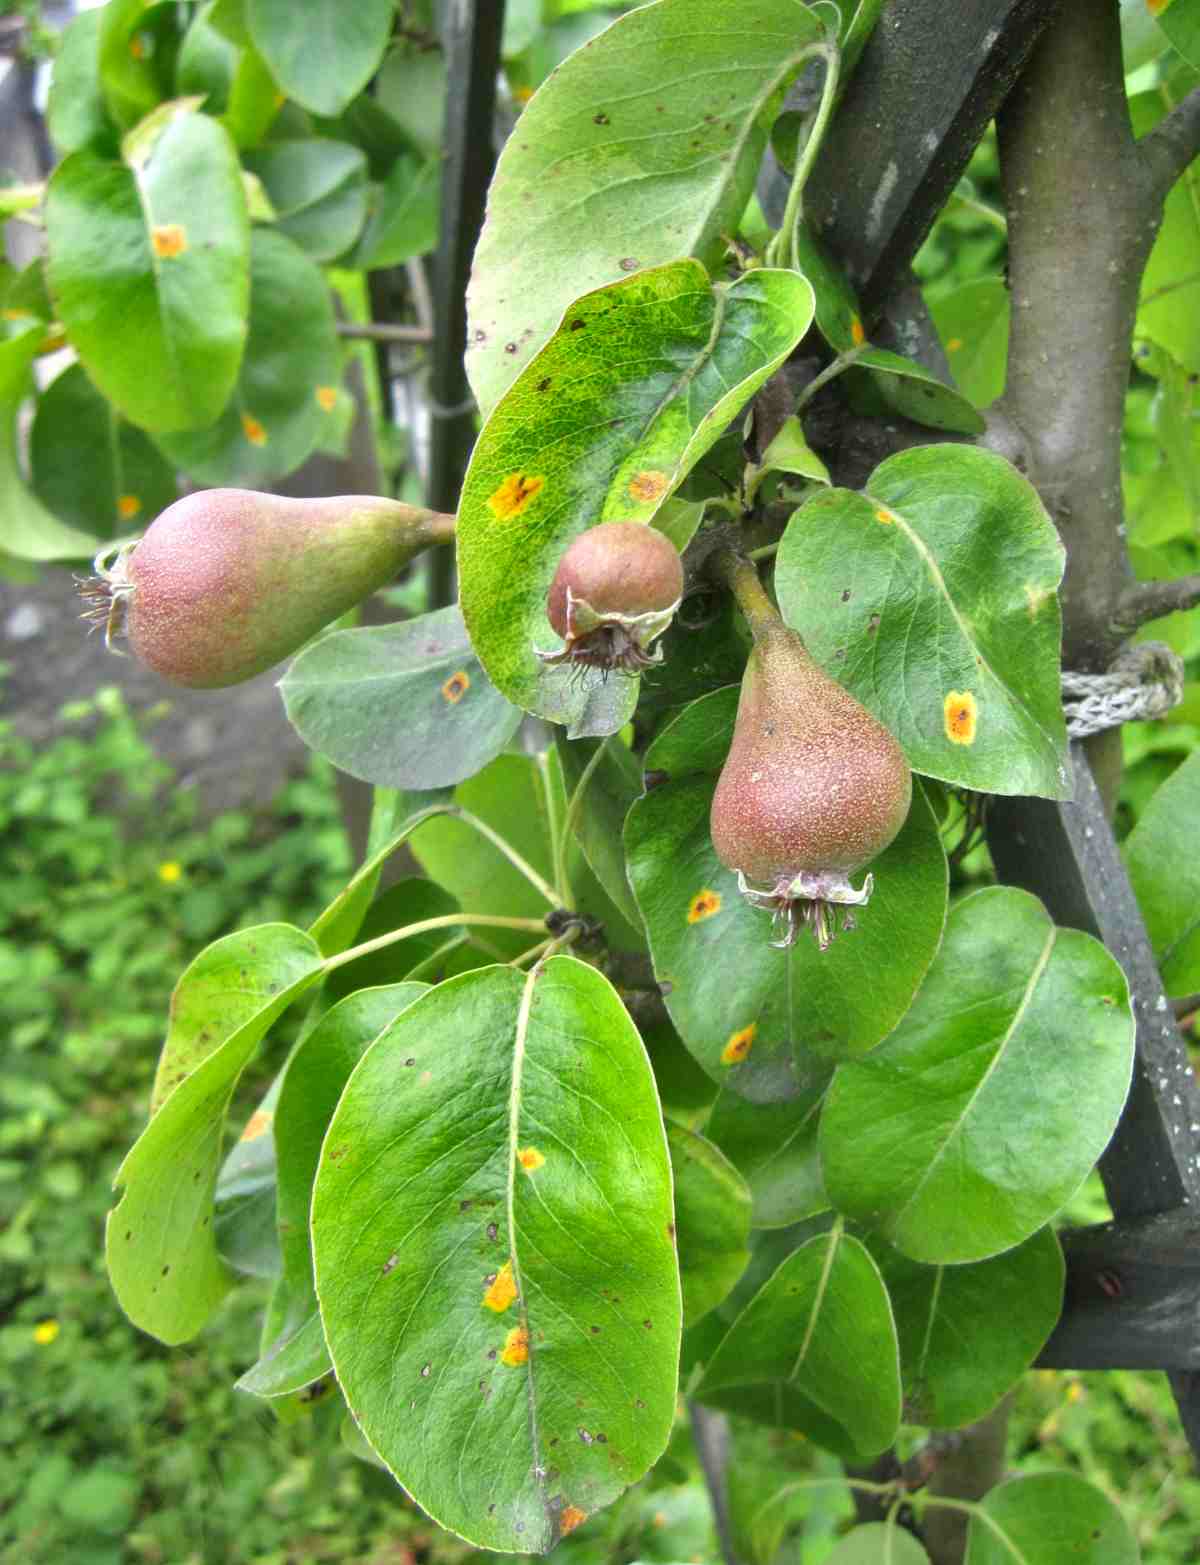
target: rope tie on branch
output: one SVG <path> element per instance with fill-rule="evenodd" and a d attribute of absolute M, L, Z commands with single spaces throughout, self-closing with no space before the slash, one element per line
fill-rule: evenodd
<path fill-rule="evenodd" d="M 1063 703 L 1069 738 L 1077 741 L 1130 721 L 1160 718 L 1183 699 L 1185 674 L 1183 660 L 1165 643 L 1150 641 L 1124 648 L 1105 673 L 1090 674 L 1062 671 Z"/>

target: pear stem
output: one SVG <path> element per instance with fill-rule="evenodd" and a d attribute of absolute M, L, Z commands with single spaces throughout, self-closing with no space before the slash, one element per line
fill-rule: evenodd
<path fill-rule="evenodd" d="M 438 545 L 453 544 L 455 537 L 456 517 L 452 514 L 431 511 L 423 515 L 423 527 L 428 545 Z"/>
<path fill-rule="evenodd" d="M 748 623 L 756 643 L 778 632 L 784 625 L 778 610 L 763 586 L 754 563 L 748 558 L 726 546 L 714 552 L 711 569 L 733 594 Z"/>

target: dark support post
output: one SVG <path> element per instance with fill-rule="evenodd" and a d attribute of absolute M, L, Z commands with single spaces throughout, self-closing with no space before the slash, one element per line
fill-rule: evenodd
<path fill-rule="evenodd" d="M 453 513 L 457 507 L 459 492 L 475 435 L 474 409 L 464 367 L 466 339 L 465 295 L 473 253 L 483 221 L 487 190 L 494 163 L 493 123 L 505 0 L 446 0 L 443 42 L 447 68 L 447 98 L 441 202 L 441 230 L 433 277 L 434 331 L 429 382 L 431 425 L 431 442 L 427 504 L 436 509 Z M 449 549 L 434 551 L 433 607 L 454 600 L 453 559 Z"/>

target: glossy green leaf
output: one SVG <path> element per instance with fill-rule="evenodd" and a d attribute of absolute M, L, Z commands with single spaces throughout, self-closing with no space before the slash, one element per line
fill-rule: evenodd
<path fill-rule="evenodd" d="M 982 434 L 987 423 L 967 398 L 940 380 L 920 363 L 885 349 L 869 346 L 859 354 L 852 369 L 846 372 L 847 394 L 852 406 L 859 406 L 862 411 L 891 411 L 928 427 L 968 435 Z"/>
<path fill-rule="evenodd" d="M 914 1261 L 956 1263 L 982 1259 L 1015 1246 L 1048 1221 L 1079 1186 L 1111 1138 L 1128 1090 L 1133 1058 L 1133 1021 L 1125 978 L 1113 957 L 1092 936 L 1055 927 L 1037 898 L 1015 888 L 995 887 L 976 892 L 952 909 L 940 952 L 911 1009 L 874 1055 L 839 1067 L 822 1113 L 820 1148 L 826 1186 L 836 1208 L 870 1225 Z"/>
<path fill-rule="evenodd" d="M 744 1177 L 752 1195 L 752 1226 L 756 1229 L 781 1228 L 825 1210 L 829 1205 L 822 1181 L 817 1141 L 820 1110 L 833 1070 L 831 1065 L 825 1076 L 796 1097 L 776 1104 L 752 1103 L 734 1091 L 720 1091 L 704 1129 L 708 1138 L 720 1148 Z"/>
<path fill-rule="evenodd" d="M 690 1050 L 715 1080 L 756 1101 L 787 1099 L 825 1084 L 830 1062 L 872 1049 L 903 1016 L 937 949 L 945 919 L 947 870 L 936 822 L 918 786 L 908 820 L 893 843 L 869 867 L 875 878 L 874 895 L 856 915 L 858 928 L 836 939 L 824 954 L 805 936 L 788 951 L 771 946 L 771 918 L 740 896 L 736 875 L 720 863 L 710 841 L 709 818 L 717 771 L 723 762 L 737 701 L 737 689 L 716 692 L 691 706 L 651 745 L 644 762 L 658 784 L 630 810 L 624 834 L 629 878 L 647 929 L 657 979 L 667 986 L 668 1012 Z"/>
<path fill-rule="evenodd" d="M 400 154 L 393 162 L 385 180 L 370 191 L 366 220 L 359 240 L 348 259 L 350 265 L 366 270 L 395 266 L 436 248 L 439 228 L 441 167 L 438 159 L 417 160 L 407 154 Z"/>
<path fill-rule="evenodd" d="M 592 1513 L 638 1479 L 660 1455 L 673 1422 L 680 1319 L 679 1283 L 671 1235 L 671 1179 L 662 1120 L 644 1048 L 616 994 L 593 967 L 559 956 L 527 977 L 507 967 L 467 974 L 439 986 L 411 1006 L 368 1051 L 348 1082 L 325 1138 L 313 1201 L 312 1228 L 320 1309 L 338 1378 L 363 1434 L 430 1517 L 485 1548 L 543 1552 L 555 1542 L 567 1511 Z"/>
<path fill-rule="evenodd" d="M 816 323 L 823 337 L 836 354 L 844 354 L 864 346 L 865 335 L 858 298 L 841 268 L 802 221 L 797 227 L 795 241 L 799 267 L 814 290 Z"/>
<path fill-rule="evenodd" d="M 102 9 L 98 35 L 100 82 L 109 113 L 121 129 L 132 127 L 170 93 L 178 41 L 176 7 L 169 4 L 154 4 L 149 0 L 109 0 Z"/>
<path fill-rule="evenodd" d="M 759 468 L 764 473 L 775 471 L 790 473 L 810 481 L 828 485 L 831 481 L 828 468 L 806 442 L 802 421 L 794 415 L 787 418 L 763 453 Z"/>
<path fill-rule="evenodd" d="M 865 1248 L 836 1225 L 826 1234 L 816 1236 L 789 1255 L 736 1318 L 707 1364 L 694 1394 L 702 1401 L 720 1403 L 725 1393 L 759 1385 L 788 1392 L 792 1425 L 849 1460 L 876 1454 L 893 1442 L 900 1422 L 901 1392 L 897 1338 L 887 1293 L 876 1265 Z"/>
<path fill-rule="evenodd" d="M 1196 848 L 1196 825 L 1200 817 L 1200 754 L 1193 754 L 1157 789 L 1123 847 L 1127 865 L 1167 991 L 1180 996 L 1200 990 L 1200 855 Z"/>
<path fill-rule="evenodd" d="M 0 513 L 0 555 L 26 560 L 68 560 L 88 558 L 95 552 L 96 538 L 59 520 L 27 487 L 17 456 L 17 414 L 30 383 L 30 368 L 44 340 L 44 327 L 36 321 L 9 338 L 0 338 L 0 492 L 5 497 Z"/>
<path fill-rule="evenodd" d="M 223 114 L 227 108 L 230 89 L 237 66 L 239 51 L 237 45 L 211 23 L 215 0 L 207 0 L 195 12 L 182 38 L 176 63 L 174 91 L 176 95 L 204 95 L 204 112 L 216 116 Z"/>
<path fill-rule="evenodd" d="M 867 1242 L 887 1286 L 899 1335 L 906 1421 L 936 1428 L 962 1427 L 984 1417 L 1034 1362 L 1061 1313 L 1065 1270 L 1059 1242 L 1050 1228 L 1042 1228 L 1018 1247 L 974 1264 L 941 1266 L 916 1263 L 875 1237 Z"/>
<path fill-rule="evenodd" d="M 468 376 L 486 416 L 550 336 L 563 312 L 578 296 L 631 272 L 692 255 L 714 270 L 752 192 L 771 121 L 789 84 L 825 35 L 822 20 L 799 0 L 742 0 L 734 11 L 722 0 L 659 0 L 622 18 L 555 71 L 522 112 L 520 135 L 510 136 L 498 163 L 468 291 Z"/>
<path fill-rule="evenodd" d="M 1135 334 L 1164 346 L 1193 373 L 1200 373 L 1200 277 L 1195 259 L 1200 252 L 1200 159 L 1193 162 L 1166 197 L 1161 224 L 1142 277 Z M 1168 89 L 1137 94 L 1128 101 L 1134 133 L 1142 136 L 1161 119 L 1176 96 Z"/>
<path fill-rule="evenodd" d="M 239 1388 L 260 1396 L 283 1396 L 312 1383 L 330 1369 L 330 1360 L 317 1310 L 309 1232 L 309 1211 L 322 1142 L 345 1084 L 365 1051 L 428 986 L 417 982 L 360 989 L 332 1007 L 296 1049 L 283 1076 L 273 1127 L 278 1174 L 278 1223 L 288 1304 L 277 1339 L 270 1344 L 257 1364 L 239 1380 Z"/>
<path fill-rule="evenodd" d="M 119 537 L 144 526 L 177 498 L 176 473 L 147 436 L 121 418 L 110 402 L 97 391 L 80 364 L 66 368 L 40 397 L 30 435 L 30 460 L 34 491 L 60 519 L 100 539 Z"/>
<path fill-rule="evenodd" d="M 1176 50 L 1193 69 L 1200 71 L 1200 4 L 1195 0 L 1170 0 L 1165 9 L 1161 9 L 1157 4 L 1154 8 L 1158 24 Z"/>
<path fill-rule="evenodd" d="M 1056 591 L 1065 561 L 1061 542 L 1033 487 L 1004 459 L 976 447 L 942 445 L 910 449 L 880 464 L 861 493 L 838 489 L 816 493 L 793 515 L 778 552 L 775 582 L 783 615 L 802 635 L 815 658 L 897 734 L 915 771 L 982 791 L 1064 797 L 1071 793 L 1059 680 L 1060 616 Z"/>
<path fill-rule="evenodd" d="M 187 968 L 173 995 L 170 1027 L 157 1079 L 154 1116 L 120 1166 L 113 1182 L 123 1193 L 108 1218 L 106 1248 L 109 1274 L 119 1302 L 135 1324 L 169 1344 L 188 1340 L 206 1323 L 230 1285 L 232 1275 L 217 1250 L 212 1229 L 213 1205 L 226 1113 L 237 1082 L 265 1033 L 287 1006 L 321 976 L 321 957 L 311 938 L 285 924 L 270 924 L 222 938 L 207 949 Z"/>
<path fill-rule="evenodd" d="M 1003 279 L 996 277 L 983 277 L 964 283 L 930 301 L 930 311 L 956 382 L 962 393 L 978 407 L 986 407 L 1002 394 L 1005 385 L 1009 328 L 1009 295 Z"/>
<path fill-rule="evenodd" d="M 398 983 L 414 969 L 428 961 L 460 931 L 444 927 L 398 940 L 336 969 L 327 979 L 324 994 L 336 1001 L 360 989 Z M 452 895 L 434 882 L 417 877 L 405 877 L 388 886 L 374 899 L 355 937 L 355 944 L 363 944 L 409 925 L 459 912 L 458 903 Z"/>
<path fill-rule="evenodd" d="M 246 0 L 245 17 L 253 40 L 284 92 L 302 106 L 320 115 L 338 115 L 366 85 L 382 60 L 394 18 L 395 0 L 357 0 L 349 6 L 342 0 L 308 0 L 300 7 L 291 0 Z"/>
<path fill-rule="evenodd" d="M 360 233 L 367 215 L 367 168 L 365 156 L 359 148 L 334 140 L 314 139 L 277 141 L 246 158 L 246 166 L 260 178 L 276 212 L 276 226 L 314 261 L 329 261 L 348 249 Z"/>
<path fill-rule="evenodd" d="M 1118 1509 L 1102 1491 L 1071 1472 L 1042 1472 L 1011 1479 L 991 1489 L 980 1502 L 987 1519 L 972 1517 L 968 1532 L 965 1565 L 1012 1565 L 1017 1558 L 1025 1565 L 1063 1565 L 1066 1560 L 1078 1560 L 1089 1565 L 1137 1565 L 1140 1555 L 1134 1535 Z"/>
<path fill-rule="evenodd" d="M 857 1527 L 843 1537 L 826 1557 L 824 1565 L 929 1565 L 929 1555 L 914 1534 L 892 1522 L 879 1522 Z"/>
<path fill-rule="evenodd" d="M 103 16 L 101 10 L 91 9 L 79 13 L 68 24 L 61 36 L 50 83 L 46 112 L 47 129 L 55 145 L 64 156 L 98 141 L 115 138 L 115 127 L 109 118 L 100 82 L 100 32 Z"/>
<path fill-rule="evenodd" d="M 640 917 L 626 874 L 622 832 L 629 808 L 643 791 L 641 764 L 618 735 L 602 741 L 586 740 L 569 741 L 559 735 L 558 752 L 570 808 L 576 811 L 574 837 L 604 889 L 635 929 L 640 926 Z"/>
<path fill-rule="evenodd" d="M 674 1183 L 676 1237 L 682 1286 L 684 1324 L 691 1325 L 723 1302 L 748 1264 L 751 1197 L 744 1179 L 730 1161 L 710 1140 L 682 1126 L 669 1123 L 667 1131 Z"/>
<path fill-rule="evenodd" d="M 341 377 L 332 301 L 321 271 L 289 238 L 270 229 L 255 228 L 251 249 L 250 331 L 234 392 L 219 419 L 208 428 L 159 438 L 163 449 L 173 461 L 204 484 L 261 487 L 293 471 L 313 452 L 330 427 Z"/>
<path fill-rule="evenodd" d="M 244 345 L 249 299 L 249 235 L 244 192 L 235 150 L 226 132 L 209 116 L 183 112 L 168 122 L 135 168 L 80 150 L 63 161 L 48 184 L 46 206 L 49 284 L 60 319 L 95 385 L 133 422 L 158 433 L 199 427 L 216 418 L 233 390 Z"/>
<path fill-rule="evenodd" d="M 630 716 L 638 687 L 635 676 L 544 664 L 536 655 L 562 647 L 545 614 L 546 595 L 562 554 L 574 538 L 595 523 L 615 519 L 648 521 L 805 333 L 811 318 L 811 290 L 795 273 L 763 269 L 714 290 L 700 264 L 682 260 L 585 295 L 491 415 L 475 447 L 460 501 L 457 540 L 463 614 L 480 659 L 503 693 L 527 710 L 569 726 L 572 736 L 615 733 Z"/>
<path fill-rule="evenodd" d="M 475 656 L 456 605 L 392 625 L 334 631 L 314 642 L 295 659 L 280 685 L 288 717 L 306 743 L 348 774 L 379 785 L 409 789 L 427 789 L 454 784 L 480 770 L 502 750 L 516 730 L 522 714 L 494 688 Z"/>

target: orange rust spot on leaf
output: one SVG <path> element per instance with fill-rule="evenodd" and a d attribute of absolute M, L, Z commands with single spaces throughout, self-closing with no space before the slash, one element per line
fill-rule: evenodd
<path fill-rule="evenodd" d="M 952 352 L 960 350 L 963 346 L 963 338 L 955 337 L 948 340 L 946 344 L 947 351 Z"/>
<path fill-rule="evenodd" d="M 517 472 L 507 476 L 486 503 L 496 519 L 509 520 L 525 510 L 544 486 L 544 477 Z"/>
<path fill-rule="evenodd" d="M 142 61 L 146 56 L 147 50 L 143 39 L 140 35 L 136 34 L 129 39 L 128 52 L 135 61 Z"/>
<path fill-rule="evenodd" d="M 628 490 L 632 498 L 639 503 L 651 503 L 658 500 L 667 489 L 669 481 L 666 474 L 658 470 L 647 469 L 636 473 L 628 484 Z"/>
<path fill-rule="evenodd" d="M 528 1361 L 529 1332 L 525 1326 L 517 1326 L 508 1332 L 504 1346 L 499 1354 L 499 1361 L 511 1367 L 520 1366 Z"/>
<path fill-rule="evenodd" d="M 525 1171 L 530 1173 L 543 1166 L 546 1160 L 543 1154 L 535 1148 L 527 1147 L 519 1150 L 517 1154 L 518 1160 Z"/>
<path fill-rule="evenodd" d="M 315 398 L 322 411 L 329 412 L 336 406 L 338 394 L 336 387 L 323 385 L 315 388 Z"/>
<path fill-rule="evenodd" d="M 517 1297 L 517 1288 L 513 1275 L 511 1261 L 506 1261 L 496 1274 L 483 1296 L 483 1305 L 496 1313 L 501 1313 L 510 1307 Z"/>
<path fill-rule="evenodd" d="M 187 249 L 186 228 L 182 224 L 172 223 L 155 226 L 151 232 L 151 241 L 154 252 L 160 259 L 168 259 L 177 257 Z"/>
<path fill-rule="evenodd" d="M 1171 0 L 1146 0 L 1147 8 L 1152 16 L 1157 16 L 1167 9 Z"/>
<path fill-rule="evenodd" d="M 687 918 L 688 924 L 694 924 L 713 916 L 720 911 L 722 900 L 720 894 L 705 887 L 692 898 L 688 908 Z"/>
<path fill-rule="evenodd" d="M 865 332 L 861 321 L 857 315 L 852 315 L 850 326 L 851 337 L 854 345 L 859 347 L 865 340 Z"/>
<path fill-rule="evenodd" d="M 117 507 L 119 517 L 123 520 L 129 519 L 136 515 L 141 509 L 141 502 L 138 496 L 131 494 L 124 494 L 119 497 Z"/>
<path fill-rule="evenodd" d="M 946 736 L 955 744 L 970 745 L 975 741 L 977 722 L 977 701 L 970 691 L 962 692 L 950 691 L 945 698 L 944 709 L 944 721 Z"/>
<path fill-rule="evenodd" d="M 875 511 L 875 519 L 880 523 L 886 525 L 894 524 L 895 518 L 891 512 L 883 508 L 880 508 Z"/>
<path fill-rule="evenodd" d="M 266 430 L 261 422 L 248 413 L 242 413 L 241 418 L 241 425 L 246 439 L 252 444 L 260 447 L 266 445 L 268 437 Z"/>
<path fill-rule="evenodd" d="M 240 1139 L 245 1142 L 257 1139 L 267 1132 L 271 1127 L 273 1115 L 270 1111 L 259 1109 L 253 1114 L 248 1121 Z"/>
<path fill-rule="evenodd" d="M 457 704 L 465 694 L 471 684 L 467 672 L 460 670 L 451 675 L 441 686 L 441 694 L 446 701 L 451 704 Z"/>
<path fill-rule="evenodd" d="M 732 1065 L 743 1061 L 750 1052 L 757 1030 L 757 1024 L 753 1023 L 732 1034 L 721 1054 L 721 1062 L 726 1065 Z"/>
<path fill-rule="evenodd" d="M 564 1536 L 574 1530 L 586 1520 L 587 1513 L 573 1505 L 567 1505 L 560 1515 L 560 1535 Z"/>

